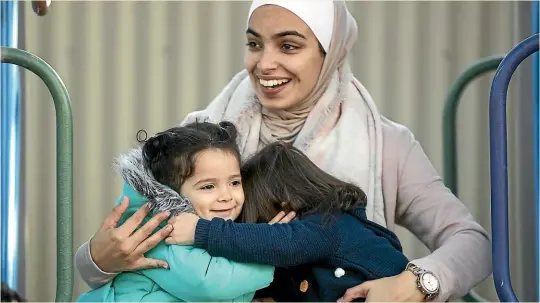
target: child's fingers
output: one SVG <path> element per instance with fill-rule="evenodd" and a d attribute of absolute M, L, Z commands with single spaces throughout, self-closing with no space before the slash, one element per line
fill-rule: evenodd
<path fill-rule="evenodd" d="M 169 245 L 173 245 L 178 243 L 174 240 L 174 238 L 173 237 L 168 237 L 165 239 L 165 243 Z"/>
<path fill-rule="evenodd" d="M 278 213 L 272 220 L 268 222 L 268 224 L 272 224 L 280 222 L 280 220 L 282 220 L 285 216 L 286 215 L 285 212 L 282 211 Z"/>
<path fill-rule="evenodd" d="M 296 215 L 297 214 L 293 211 L 292 211 L 288 213 L 283 219 L 278 222 L 280 223 L 288 223 L 294 219 Z"/>

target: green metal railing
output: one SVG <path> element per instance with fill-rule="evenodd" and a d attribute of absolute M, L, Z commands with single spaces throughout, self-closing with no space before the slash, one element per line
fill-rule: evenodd
<path fill-rule="evenodd" d="M 451 86 L 445 102 L 443 114 L 443 168 L 445 185 L 458 197 L 457 168 L 457 136 L 456 132 L 457 118 L 457 114 L 460 98 L 466 87 L 474 80 L 486 73 L 495 71 L 504 57 L 505 56 L 494 56 L 479 60 L 471 65 L 463 72 L 459 76 Z M 463 297 L 463 300 L 469 302 L 488 302 L 489 300 L 483 298 L 472 291 Z"/>
<path fill-rule="evenodd" d="M 29 70 L 41 78 L 51 93 L 54 102 L 56 113 L 57 159 L 56 158 L 57 194 L 57 277 L 56 302 L 71 302 L 73 293 L 73 277 L 74 273 L 73 266 L 73 128 L 71 104 L 68 92 L 62 80 L 53 68 L 42 59 L 28 52 L 14 48 L 1 47 L 1 62 L 17 65 Z"/>

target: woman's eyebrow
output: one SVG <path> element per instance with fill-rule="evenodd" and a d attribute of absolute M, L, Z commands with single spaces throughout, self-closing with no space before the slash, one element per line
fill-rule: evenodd
<path fill-rule="evenodd" d="M 249 27 L 246 31 L 246 34 L 250 34 L 259 38 L 261 37 L 261 35 L 252 29 L 250 28 Z"/>
<path fill-rule="evenodd" d="M 281 38 L 287 36 L 296 36 L 305 40 L 307 40 L 307 38 L 305 36 L 294 30 L 287 30 L 275 34 L 273 35 L 272 36 L 273 39 L 277 38 Z M 252 29 L 250 28 L 249 27 L 246 31 L 246 34 L 250 34 L 256 37 L 261 38 L 261 35 Z"/>
<path fill-rule="evenodd" d="M 272 36 L 274 38 L 279 38 L 287 36 L 296 36 L 305 40 L 307 40 L 305 36 L 296 31 L 292 30 L 287 30 L 289 31 L 284 31 L 277 33 Z"/>

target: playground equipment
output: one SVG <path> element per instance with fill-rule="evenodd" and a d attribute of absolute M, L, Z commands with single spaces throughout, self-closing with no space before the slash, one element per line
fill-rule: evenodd
<path fill-rule="evenodd" d="M 68 92 L 62 80 L 53 68 L 42 59 L 28 52 L 14 48 L 0 47 L 1 62 L 17 65 L 29 70 L 41 78 L 51 93 L 54 102 L 56 113 L 56 128 L 57 156 L 56 160 L 57 190 L 57 277 L 56 302 L 71 302 L 73 292 L 73 221 L 73 128 L 71 104 Z"/>
<path fill-rule="evenodd" d="M 494 56 L 479 60 L 471 65 L 463 72 L 457 78 L 450 87 L 445 104 L 443 114 L 443 165 L 444 181 L 447 187 L 458 197 L 457 167 L 457 131 L 456 131 L 458 107 L 461 95 L 472 81 L 484 74 L 496 70 L 504 56 Z M 482 297 L 475 292 L 471 291 L 461 299 L 468 302 L 487 302 L 488 300 Z"/>
<path fill-rule="evenodd" d="M 491 86 L 489 106 L 490 152 L 491 198 L 491 207 L 493 266 L 493 274 L 496 291 L 501 302 L 519 302 L 512 287 L 510 276 L 509 261 L 508 202 L 507 136 L 507 123 L 506 104 L 508 89 L 513 74 L 520 64 L 539 49 L 539 34 L 537 33 L 524 40 L 512 49 L 504 58 L 498 68 Z"/>
<path fill-rule="evenodd" d="M 462 94 L 471 82 L 488 72 L 495 71 L 505 56 L 491 56 L 475 62 L 459 75 L 457 79 L 452 84 L 446 99 L 443 112 L 443 169 L 445 185 L 457 196 L 458 195 L 457 158 L 457 115 L 460 99 Z"/>

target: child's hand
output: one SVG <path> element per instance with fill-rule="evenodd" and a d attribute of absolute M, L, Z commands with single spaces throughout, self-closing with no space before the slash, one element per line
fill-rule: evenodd
<path fill-rule="evenodd" d="M 285 211 L 281 211 L 269 222 L 267 223 L 269 224 L 273 224 L 277 223 L 280 224 L 284 223 L 288 223 L 294 219 L 296 215 L 297 214 L 293 211 L 289 212 L 288 215 Z"/>
<path fill-rule="evenodd" d="M 170 220 L 167 222 L 173 226 L 173 230 L 165 240 L 166 243 L 170 245 L 172 244 L 183 245 L 192 245 L 194 242 L 195 232 L 197 224 L 199 218 L 197 215 L 184 213 L 186 214 L 180 214 L 170 219 Z"/>

